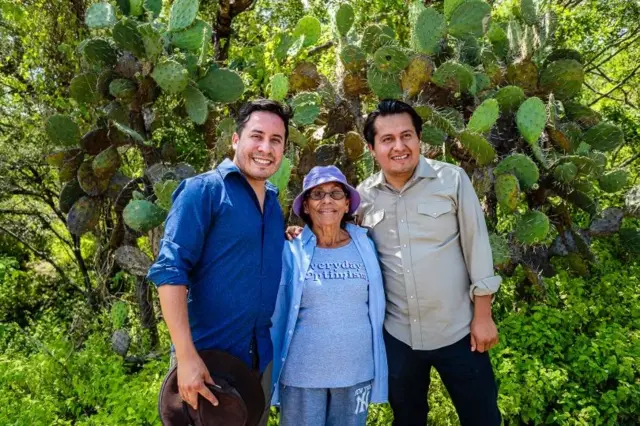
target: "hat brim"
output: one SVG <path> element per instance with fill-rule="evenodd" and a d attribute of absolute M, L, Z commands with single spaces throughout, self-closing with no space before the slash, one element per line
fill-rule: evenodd
<path fill-rule="evenodd" d="M 206 350 L 197 352 L 207 367 L 211 376 L 224 378 L 240 395 L 246 407 L 246 426 L 254 426 L 258 424 L 265 409 L 265 396 L 258 375 L 247 367 L 243 361 L 225 352 L 217 350 Z M 187 426 L 192 423 L 183 407 L 183 402 L 179 394 L 177 379 L 177 366 L 169 371 L 165 378 L 159 395 L 158 406 L 161 421 L 164 426 Z M 200 403 L 211 405 L 207 400 L 199 399 Z M 216 409 L 224 409 L 221 404 Z M 215 408 L 207 407 L 207 412 Z"/>
<path fill-rule="evenodd" d="M 320 179 L 312 186 L 301 192 L 295 199 L 292 206 L 292 210 L 297 216 L 302 218 L 302 210 L 305 194 L 312 189 L 326 183 L 336 182 L 344 186 L 349 193 L 349 198 L 350 202 L 348 214 L 354 214 L 357 210 L 361 201 L 360 196 L 357 190 L 348 184 L 341 181 L 336 177 L 332 176 L 327 176 L 327 177 Z"/>

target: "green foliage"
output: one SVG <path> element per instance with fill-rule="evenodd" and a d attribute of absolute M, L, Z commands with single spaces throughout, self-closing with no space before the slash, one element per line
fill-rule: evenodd
<path fill-rule="evenodd" d="M 561 59 L 550 64 L 542 71 L 539 82 L 541 89 L 549 93 L 553 93 L 558 99 L 563 100 L 575 97 L 580 91 L 584 82 L 584 71 L 582 65 L 578 62 L 572 59 Z"/>
<path fill-rule="evenodd" d="M 520 191 L 518 179 L 513 175 L 509 173 L 502 174 L 497 174 L 495 182 L 495 188 L 496 198 L 500 206 L 507 211 L 510 212 L 514 211 L 518 207 Z"/>
<path fill-rule="evenodd" d="M 478 0 L 468 0 L 455 8 L 451 16 L 448 30 L 451 35 L 460 38 L 471 35 L 471 36 L 480 37 L 484 34 L 486 21 L 488 20 L 491 8 L 486 2 Z"/>
<path fill-rule="evenodd" d="M 179 182 L 175 180 L 169 179 L 168 180 L 156 183 L 153 187 L 154 192 L 157 198 L 156 203 L 159 207 L 166 211 L 169 211 L 172 205 L 172 195 L 175 190 L 178 186 Z"/>
<path fill-rule="evenodd" d="M 282 101 L 286 96 L 288 92 L 289 88 L 289 80 L 283 73 L 279 73 L 274 75 L 271 79 L 270 85 L 270 98 L 274 100 Z"/>
<path fill-rule="evenodd" d="M 316 17 L 312 16 L 306 16 L 299 20 L 294 30 L 293 34 L 294 38 L 303 38 L 302 46 L 307 47 L 316 44 L 319 39 L 321 35 L 321 26 L 320 21 Z"/>
<path fill-rule="evenodd" d="M 524 91 L 520 87 L 514 86 L 505 86 L 496 93 L 495 97 L 499 104 L 502 111 L 506 113 L 511 113 L 516 111 L 525 100 L 526 98 Z"/>
<path fill-rule="evenodd" d="M 584 135 L 584 142 L 588 144 L 591 148 L 602 151 L 610 151 L 615 149 L 624 142 L 624 134 L 620 128 L 610 123 L 604 123 L 604 122 L 591 127 Z"/>
<path fill-rule="evenodd" d="M 496 155 L 495 150 L 487 140 L 480 135 L 467 130 L 459 134 L 459 139 L 461 143 L 471 154 L 480 166 L 485 166 L 493 162 Z"/>
<path fill-rule="evenodd" d="M 526 190 L 532 188 L 537 182 L 539 178 L 539 171 L 536 165 L 528 156 L 518 153 L 507 156 L 498 164 L 494 170 L 495 175 L 506 173 L 510 173 L 516 176 L 522 189 Z"/>
<path fill-rule="evenodd" d="M 457 93 L 466 92 L 471 88 L 474 81 L 474 75 L 468 68 L 458 63 L 450 61 L 452 62 L 447 62 L 438 67 L 432 78 L 433 82 L 440 87 L 445 88 Z"/>

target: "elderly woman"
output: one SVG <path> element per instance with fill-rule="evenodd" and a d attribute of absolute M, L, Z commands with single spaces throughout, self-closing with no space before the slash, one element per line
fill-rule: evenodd
<path fill-rule="evenodd" d="M 382 331 L 385 312 L 385 300 L 381 274 L 374 246 L 364 229 L 349 223 L 360 202 L 358 192 L 346 182 L 344 175 L 335 166 L 313 167 L 305 178 L 302 193 L 294 200 L 293 211 L 307 223 L 301 234 L 285 245 L 283 256 L 283 270 L 271 332 L 274 346 L 273 383 L 274 388 L 272 404 L 281 406 L 280 422 L 282 426 L 365 425 L 369 403 L 385 402 L 387 398 L 387 363 Z"/>

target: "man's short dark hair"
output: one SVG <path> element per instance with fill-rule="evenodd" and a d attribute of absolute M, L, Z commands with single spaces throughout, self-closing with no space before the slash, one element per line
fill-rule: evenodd
<path fill-rule="evenodd" d="M 262 111 L 273 113 L 282 119 L 285 129 L 285 143 L 288 139 L 289 131 L 289 121 L 291 117 L 291 109 L 286 104 L 284 105 L 276 101 L 265 99 L 258 99 L 245 103 L 240 109 L 236 118 L 236 131 L 240 136 L 244 128 L 252 113 Z"/>
<path fill-rule="evenodd" d="M 401 101 L 395 100 L 385 99 L 378 104 L 377 109 L 373 111 L 367 116 L 364 127 L 364 137 L 369 145 L 374 146 L 375 133 L 375 120 L 380 116 L 386 116 L 406 113 L 410 115 L 417 135 L 421 135 L 422 123 L 423 123 L 422 119 L 414 109 L 413 107 Z"/>

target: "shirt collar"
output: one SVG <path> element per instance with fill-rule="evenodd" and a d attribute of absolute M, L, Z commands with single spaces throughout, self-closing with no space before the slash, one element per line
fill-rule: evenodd
<path fill-rule="evenodd" d="M 244 177 L 242 173 L 235 163 L 229 158 L 225 158 L 222 163 L 220 163 L 217 167 L 223 179 L 224 179 L 231 173 L 237 173 Z M 277 187 L 267 180 L 265 183 L 266 190 L 278 193 Z"/>
<path fill-rule="evenodd" d="M 300 236 L 303 245 L 307 245 L 312 239 L 315 247 L 315 235 L 309 226 L 306 224 Z M 353 239 L 360 234 L 366 234 L 367 231 L 365 229 L 347 222 L 346 229 L 349 234 Z"/>
<path fill-rule="evenodd" d="M 438 176 L 435 170 L 427 161 L 425 157 L 421 155 L 419 161 L 418 165 L 415 170 L 413 175 L 410 179 L 410 181 L 414 180 L 418 178 L 434 178 Z M 371 188 L 386 184 L 386 180 L 382 171 L 379 171 L 373 178 L 369 186 Z"/>

